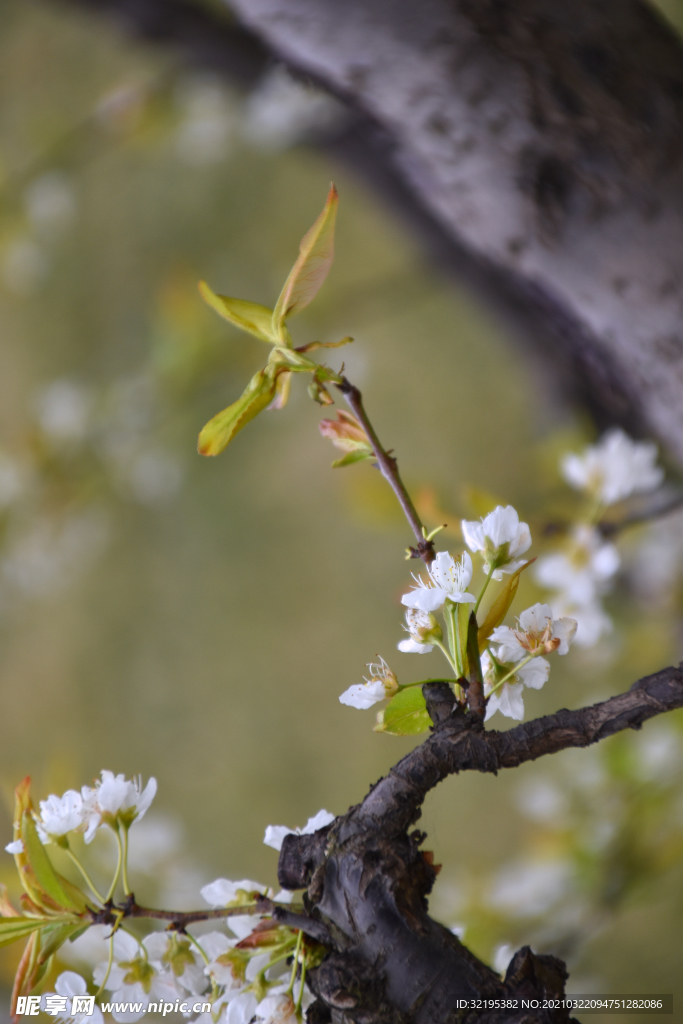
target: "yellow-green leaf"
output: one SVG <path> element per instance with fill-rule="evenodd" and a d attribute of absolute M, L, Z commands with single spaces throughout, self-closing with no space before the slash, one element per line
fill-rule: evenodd
<path fill-rule="evenodd" d="M 325 205 L 320 215 L 301 241 L 299 255 L 289 275 L 276 304 L 273 314 L 273 330 L 280 337 L 283 324 L 287 318 L 301 311 L 312 301 L 323 283 L 331 266 L 334 255 L 334 231 L 338 201 L 337 189 L 332 185 L 329 191 Z"/>
<path fill-rule="evenodd" d="M 427 731 L 432 723 L 426 708 L 425 700 L 420 687 L 416 686 L 404 689 L 395 695 L 384 710 L 381 731 L 394 735 L 414 735 Z"/>
<path fill-rule="evenodd" d="M 15 918 L 4 918 L 0 919 L 0 946 L 4 946 L 24 938 L 44 926 L 44 920 L 19 917 Z"/>
<path fill-rule="evenodd" d="M 366 445 L 362 448 L 352 451 L 340 458 L 332 462 L 332 468 L 340 468 L 360 462 L 375 458 L 373 451 L 368 451 Z"/>
<path fill-rule="evenodd" d="M 485 648 L 488 638 L 494 629 L 502 623 L 516 595 L 520 577 L 522 572 L 535 561 L 535 558 L 528 561 L 514 573 L 510 575 L 503 588 L 489 609 L 485 619 L 478 631 L 478 639 L 480 652 Z"/>
<path fill-rule="evenodd" d="M 21 833 L 28 862 L 33 870 L 37 882 L 41 889 L 57 904 L 65 909 L 80 913 L 86 908 L 86 900 L 80 890 L 57 873 L 51 863 L 28 811 L 24 811 L 22 818 L 22 824 Z"/>
<path fill-rule="evenodd" d="M 267 307 L 259 304 L 239 299 L 216 294 L 205 281 L 200 281 L 198 287 L 204 301 L 224 318 L 239 328 L 266 342 L 273 344 L 277 342 L 277 337 L 273 332 L 273 311 Z"/>
<path fill-rule="evenodd" d="M 247 423 L 270 404 L 276 393 L 278 375 L 261 370 L 252 379 L 241 397 L 234 403 L 213 417 L 204 427 L 199 435 L 198 448 L 199 453 L 206 456 L 218 455 Z"/>

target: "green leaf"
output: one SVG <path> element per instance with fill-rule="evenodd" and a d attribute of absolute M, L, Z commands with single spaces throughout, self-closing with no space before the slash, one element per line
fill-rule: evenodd
<path fill-rule="evenodd" d="M 45 926 L 41 932 L 41 949 L 38 959 L 40 963 L 46 963 L 68 939 L 73 939 L 77 934 L 87 930 L 88 925 L 84 926 L 79 922 L 55 922 Z"/>
<path fill-rule="evenodd" d="M 279 337 L 286 319 L 304 309 L 313 299 L 322 285 L 332 264 L 334 253 L 334 232 L 338 201 L 338 194 L 332 184 L 323 211 L 301 241 L 299 255 L 289 275 L 276 304 L 273 314 L 273 330 Z"/>
<path fill-rule="evenodd" d="M 213 417 L 204 427 L 199 435 L 198 448 L 199 453 L 206 456 L 214 456 L 220 454 L 240 430 L 259 413 L 268 406 L 276 394 L 278 374 L 261 370 L 252 379 L 240 398 L 234 403 Z"/>
<path fill-rule="evenodd" d="M 374 452 L 368 452 L 365 446 L 363 450 L 359 449 L 355 451 L 352 451 L 339 459 L 333 461 L 332 468 L 339 468 L 363 461 L 375 458 Z"/>
<path fill-rule="evenodd" d="M 30 814 L 25 810 L 22 816 L 22 825 L 21 832 L 28 861 L 35 875 L 36 881 L 43 891 L 57 904 L 66 909 L 81 913 L 86 907 L 86 899 L 77 887 L 63 878 L 55 871 L 41 842 Z"/>
<path fill-rule="evenodd" d="M 21 917 L 15 918 L 0 918 L 0 947 L 7 945 L 24 938 L 28 935 L 40 929 L 45 924 L 44 920 L 38 919 L 32 919 Z"/>
<path fill-rule="evenodd" d="M 239 328 L 268 343 L 277 343 L 278 339 L 273 330 L 273 311 L 267 307 L 259 304 L 239 299 L 216 294 L 205 281 L 200 281 L 198 286 L 200 293 L 207 304 L 227 320 Z"/>
<path fill-rule="evenodd" d="M 478 640 L 480 652 L 484 650 L 488 639 L 493 630 L 502 623 L 516 595 L 521 574 L 528 567 L 536 561 L 535 557 L 527 562 L 514 573 L 510 575 L 503 588 L 489 609 L 485 619 L 478 631 Z"/>
<path fill-rule="evenodd" d="M 432 723 L 426 708 L 425 700 L 420 687 L 416 686 L 406 688 L 395 695 L 384 710 L 381 731 L 394 735 L 414 735 L 427 731 Z"/>

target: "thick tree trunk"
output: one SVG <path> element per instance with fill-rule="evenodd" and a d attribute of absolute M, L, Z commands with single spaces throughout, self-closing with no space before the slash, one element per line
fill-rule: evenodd
<path fill-rule="evenodd" d="M 526 723 L 504 733 L 484 730 L 481 720 L 457 705 L 449 684 L 432 684 L 422 687 L 434 726 L 431 737 L 411 752 L 371 789 L 364 801 L 314 836 L 286 836 L 280 858 L 278 876 L 283 888 L 306 889 L 307 919 L 277 910 L 274 915 L 325 942 L 332 952 L 309 978 L 318 999 L 308 1018 L 314 1024 L 503 1024 L 560 1024 L 571 1020 L 567 1009 L 537 1010 L 525 1008 L 522 1000 L 562 999 L 567 975 L 562 962 L 551 956 L 536 956 L 527 947 L 516 953 L 503 981 L 466 949 L 455 936 L 428 917 L 427 898 L 435 877 L 431 856 L 419 850 L 425 835 L 407 830 L 418 820 L 425 795 L 449 774 L 467 770 L 494 772 L 573 746 L 588 746 L 627 728 L 638 728 L 652 716 L 683 706 L 683 669 L 681 665 L 640 680 L 626 693 L 595 706 L 559 713 Z"/>
<path fill-rule="evenodd" d="M 229 0 L 238 17 L 292 66 L 308 73 L 366 113 L 381 127 L 398 169 L 420 201 L 477 262 L 488 267 L 553 322 L 603 404 L 617 420 L 635 414 L 664 441 L 679 463 L 683 463 L 683 332 L 681 325 L 683 293 L 683 48 L 649 8 L 636 0 L 578 0 L 570 6 L 539 0 L 349 0 Z"/>

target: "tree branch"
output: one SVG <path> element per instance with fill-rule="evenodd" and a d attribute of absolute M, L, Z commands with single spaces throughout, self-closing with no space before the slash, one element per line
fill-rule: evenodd
<path fill-rule="evenodd" d="M 574 711 L 566 710 L 525 723 L 505 732 L 486 730 L 453 701 L 452 713 L 444 720 L 443 713 L 431 736 L 394 766 L 388 775 L 377 783 L 351 817 L 348 827 L 401 831 L 410 826 L 419 816 L 419 809 L 427 793 L 448 775 L 470 770 L 492 773 L 572 747 L 585 747 L 626 729 L 638 729 L 650 718 L 683 706 L 683 666 L 666 668 L 633 684 L 629 691 L 603 702 Z"/>
<path fill-rule="evenodd" d="M 357 418 L 362 425 L 371 443 L 380 471 L 391 487 L 399 502 L 417 541 L 417 547 L 410 549 L 412 557 L 419 557 L 429 566 L 435 557 L 433 541 L 426 539 L 423 525 L 398 471 L 397 460 L 384 449 L 363 406 L 361 392 L 343 376 L 341 385 L 337 385 Z"/>

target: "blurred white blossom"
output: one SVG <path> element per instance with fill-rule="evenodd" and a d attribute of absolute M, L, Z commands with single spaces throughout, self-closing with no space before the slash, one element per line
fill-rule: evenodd
<path fill-rule="evenodd" d="M 29 222 L 36 231 L 48 234 L 53 234 L 62 229 L 72 220 L 76 209 L 76 195 L 73 186 L 64 173 L 57 171 L 49 171 L 32 181 L 24 191 L 24 204 Z"/>
<path fill-rule="evenodd" d="M 283 65 L 278 65 L 271 70 L 251 94 L 246 103 L 242 130 L 245 138 L 251 143 L 264 149 L 275 151 L 285 149 L 312 136 L 335 128 L 345 116 L 344 109 L 340 103 L 321 90 L 294 79 Z"/>
<path fill-rule="evenodd" d="M 79 442 L 84 440 L 89 426 L 93 403 L 93 397 L 90 390 L 70 380 L 60 379 L 52 382 L 38 393 L 35 404 L 38 422 L 45 435 L 58 442 Z"/>
<path fill-rule="evenodd" d="M 561 592 L 562 600 L 571 605 L 587 605 L 594 601 L 597 596 L 605 592 L 608 582 L 618 570 L 620 565 L 620 556 L 614 544 L 604 542 L 598 530 L 594 527 L 583 524 L 575 527 L 564 550 L 540 558 L 534 568 L 536 580 L 543 586 Z"/>
<path fill-rule="evenodd" d="M 561 470 L 568 483 L 577 489 L 586 491 L 604 504 L 608 505 L 624 499 L 633 493 L 653 490 L 663 482 L 664 471 L 655 465 L 657 454 L 657 445 L 633 441 L 620 429 L 612 429 L 605 434 L 598 444 L 587 448 L 582 455 L 568 454 L 562 459 Z"/>
<path fill-rule="evenodd" d="M 46 277 L 49 269 L 49 259 L 43 248 L 28 235 L 20 235 L 7 244 L 0 257 L 0 278 L 7 289 L 20 296 L 27 295 L 36 290 Z"/>
<path fill-rule="evenodd" d="M 202 77 L 193 77 L 182 82 L 177 92 L 177 102 L 183 115 L 175 135 L 175 148 L 178 156 L 188 164 L 199 166 L 221 162 L 228 155 L 237 117 L 234 104 L 222 82 L 212 78 Z"/>

